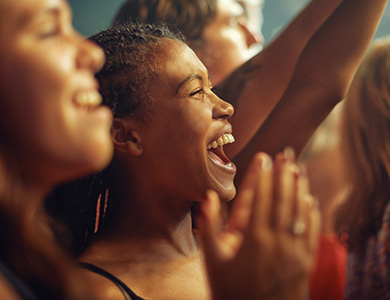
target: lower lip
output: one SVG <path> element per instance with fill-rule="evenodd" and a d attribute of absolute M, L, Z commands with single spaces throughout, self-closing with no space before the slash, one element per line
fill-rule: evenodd
<path fill-rule="evenodd" d="M 219 159 L 214 158 L 210 153 L 210 151 L 208 151 L 208 156 L 210 159 L 214 164 L 225 172 L 231 174 L 235 174 L 237 170 L 235 164 L 232 162 L 228 162 L 230 163 L 226 164 Z"/>
<path fill-rule="evenodd" d="M 110 122 L 112 119 L 112 112 L 110 108 L 106 106 L 99 106 L 95 108 L 88 111 L 88 113 L 90 113 L 96 115 L 96 117 L 109 120 Z"/>
<path fill-rule="evenodd" d="M 106 106 L 97 106 L 99 107 L 91 108 L 81 107 L 77 107 L 77 109 L 81 114 L 85 121 L 89 122 L 89 125 L 93 127 L 100 128 L 101 128 L 101 126 L 107 127 L 108 132 L 112 124 L 112 113 L 111 109 Z"/>

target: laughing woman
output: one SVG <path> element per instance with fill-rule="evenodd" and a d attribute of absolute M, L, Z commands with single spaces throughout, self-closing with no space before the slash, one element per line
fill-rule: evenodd
<path fill-rule="evenodd" d="M 110 110 L 99 105 L 101 100 L 93 73 L 103 65 L 103 52 L 92 43 L 81 38 L 72 28 L 69 7 L 64 0 L 1 0 L 0 6 L 0 163 L 0 299 L 96 299 L 98 296 L 87 297 L 92 291 L 86 289 L 72 267 L 72 262 L 56 244 L 50 228 L 52 223 L 44 213 L 43 204 L 45 198 L 54 185 L 98 170 L 106 166 L 112 158 L 113 148 L 109 131 L 112 119 Z M 218 126 L 203 126 L 188 132 L 200 134 L 192 141 L 199 144 L 199 138 L 230 130 L 226 120 L 232 112 L 232 108 L 215 97 L 212 103 L 218 103 Z M 218 199 L 211 193 L 205 201 L 212 209 L 203 208 L 205 239 L 213 239 L 221 247 L 228 246 L 218 233 L 214 233 L 216 217 L 212 212 L 218 211 Z M 255 190 L 259 176 L 270 178 L 270 162 L 266 163 L 267 157 L 262 156 L 255 159 L 256 164 L 249 174 L 245 191 Z M 256 258 L 258 253 L 248 254 L 242 259 L 240 255 L 225 257 L 212 252 L 208 250 L 208 256 L 212 255 L 237 265 L 230 270 L 239 270 L 248 257 Z M 228 281 L 219 275 L 212 285 L 216 299 L 226 299 L 221 292 L 228 291 Z M 201 79 L 206 80 L 204 69 L 183 45 L 166 42 L 179 52 L 187 54 L 192 62 L 191 68 L 201 69 Z M 215 173 L 220 167 L 232 176 L 233 165 L 227 166 L 216 156 L 213 174 L 224 177 Z M 119 131 L 131 118 L 124 117 L 122 124 L 119 118 L 113 127 L 119 129 L 118 141 L 124 140 Z M 163 102 L 154 107 L 151 101 L 143 116 L 156 114 L 152 108 L 164 108 Z M 235 210 L 239 215 L 248 208 L 246 201 L 236 201 L 240 206 Z M 232 217 L 232 225 L 238 232 L 246 226 Z M 185 92 L 193 78 L 186 77 L 179 93 Z M 210 278 L 215 278 L 223 264 L 208 266 L 215 273 Z M 254 297 L 258 297 L 243 282 L 238 286 Z M 155 283 L 150 273 L 143 277 L 151 287 Z M 175 111 L 171 101 L 166 103 L 165 111 Z M 144 146 L 147 151 L 160 149 L 155 140 L 152 148 Z M 176 110 L 184 113 L 183 108 L 196 108 L 189 103 Z M 140 240 L 133 245 L 136 250 L 145 246 Z M 145 124 L 139 119 L 132 119 L 144 129 Z M 236 236 L 233 232 L 230 236 L 234 240 L 245 235 Z M 171 139 L 171 143 L 179 145 L 176 149 L 180 151 L 180 144 Z M 295 266 L 300 258 L 290 260 Z M 185 201 L 178 203 L 178 207 L 187 205 Z M 142 60 L 145 53 L 141 51 L 138 57 Z M 260 276 L 266 271 L 258 267 Z M 149 145 L 153 140 L 144 136 Z M 143 152 L 136 144 L 134 150 Z M 235 277 L 237 273 L 223 272 Z M 184 72 L 177 72 L 178 80 Z M 156 118 L 156 122 L 163 122 L 163 118 Z M 253 240 L 250 249 L 258 243 Z M 253 280 L 260 277 L 254 273 Z M 220 112 L 226 112 L 226 116 L 221 116 Z M 293 236 L 287 231 L 287 238 Z M 63 203 L 66 207 L 72 203 Z M 248 199 L 244 194 L 242 200 Z M 227 191 L 226 196 L 233 192 Z"/>
<path fill-rule="evenodd" d="M 224 151 L 233 141 L 230 120 L 234 112 L 233 107 L 219 98 L 212 92 L 208 71 L 180 36 L 163 27 L 130 25 L 110 29 L 91 38 L 104 48 L 108 61 L 97 76 L 105 103 L 113 109 L 114 119 L 111 131 L 115 149 L 114 159 L 109 167 L 102 172 L 58 190 L 49 204 L 54 215 L 62 215 L 77 238 L 73 250 L 87 268 L 93 272 L 85 271 L 92 288 L 103 298 L 121 299 L 125 296 L 140 299 L 135 293 L 148 299 L 210 299 L 211 293 L 208 283 L 197 230 L 193 229 L 191 209 L 195 203 L 201 203 L 201 217 L 209 202 L 203 200 L 207 190 L 214 189 L 225 202 L 235 197 L 234 177 L 237 169 Z M 267 149 L 271 154 L 290 142 L 298 149 L 302 148 L 317 124 L 344 95 L 352 76 L 371 40 L 387 1 L 344 0 L 309 42 L 297 64 L 291 83 L 278 105 L 243 154 L 245 159 L 256 150 Z M 312 215 L 302 202 L 307 196 L 307 188 L 293 188 L 305 180 L 303 174 L 295 174 L 291 155 L 289 150 L 275 161 L 276 178 L 261 182 L 269 187 L 280 182 L 287 192 L 273 194 L 269 203 L 284 204 L 272 209 L 270 213 L 258 218 L 251 218 L 250 224 L 264 222 L 272 228 L 257 239 L 262 241 L 283 236 L 282 249 L 270 247 L 271 243 L 264 242 L 262 248 L 249 247 L 250 243 L 235 239 L 233 246 L 228 226 L 223 239 L 231 247 L 222 247 L 215 253 L 205 244 L 211 287 L 220 286 L 219 291 L 234 291 L 213 295 L 218 299 L 263 299 L 281 298 L 278 294 L 291 285 L 298 288 L 297 294 L 290 295 L 288 299 L 302 299 L 302 283 L 309 268 L 313 252 L 307 245 L 316 236 L 309 234 L 311 226 L 292 213 L 303 211 L 303 215 Z M 262 266 L 248 262 L 236 278 L 228 271 L 237 265 L 229 260 L 233 257 L 248 257 L 248 248 L 260 250 L 260 257 L 265 253 L 287 253 L 286 249 L 291 248 L 305 258 L 300 261 L 305 266 L 298 275 L 293 268 L 263 264 L 274 276 L 255 277 L 251 275 Z M 247 283 L 252 287 L 268 285 L 264 290 L 251 298 L 244 293 L 237 295 L 237 287 Z M 232 229 L 245 227 L 249 211 L 244 209 Z M 326 47 L 330 40 L 344 40 L 329 51 Z M 61 206 L 61 197 L 73 202 L 72 206 Z M 264 195 L 262 191 L 251 191 L 248 195 Z M 94 223 L 97 208 L 99 213 L 98 224 Z M 225 285 L 221 285 L 220 278 L 225 279 Z M 284 145 L 280 142 L 281 136 L 285 138 Z M 278 185 L 271 190 L 280 191 Z M 211 244 L 214 238 L 205 239 Z"/>
<path fill-rule="evenodd" d="M 49 228 L 49 222 L 43 208 L 44 198 L 56 184 L 103 168 L 111 159 L 113 151 L 109 133 L 111 114 L 110 109 L 98 106 L 101 100 L 94 74 L 103 64 L 104 53 L 96 46 L 80 37 L 72 28 L 69 8 L 66 2 L 61 0 L 1 0 L 0 5 L 0 134 L 0 273 L 1 299 L 87 299 L 82 287 L 70 268 L 70 261 L 55 244 L 54 236 Z"/>
<path fill-rule="evenodd" d="M 270 207 L 258 210 L 246 224 L 253 201 L 237 201 L 241 209 L 231 220 L 231 226 L 221 237 L 215 225 L 218 203 L 212 193 L 204 200 L 207 189 L 214 189 L 225 202 L 235 197 L 236 191 L 233 180 L 237 168 L 224 153 L 223 148 L 234 142 L 229 118 L 235 113 L 233 107 L 212 92 L 207 70 L 194 53 L 183 41 L 181 35 L 161 26 L 135 24 L 113 28 L 91 38 L 104 48 L 107 54 L 107 63 L 97 75 L 103 97 L 114 113 L 112 136 L 115 147 L 114 161 L 104 171 L 71 186 L 76 193 L 70 195 L 62 192 L 57 195 L 56 209 L 62 214 L 68 207 L 61 207 L 60 196 L 74 203 L 74 210 L 69 217 L 77 226 L 72 228 L 79 233 L 79 245 L 84 242 L 86 230 L 92 235 L 95 230 L 96 201 L 100 199 L 99 231 L 80 259 L 89 271 L 84 271 L 93 290 L 104 299 L 140 299 L 137 295 L 150 299 L 211 299 L 211 287 L 215 299 L 237 299 L 238 294 L 228 293 L 231 298 L 227 298 L 225 291 L 240 291 L 244 299 L 275 299 L 287 286 L 292 295 L 303 297 L 305 280 L 313 255 L 318 222 L 312 218 L 317 212 L 304 204 L 309 196 L 305 176 L 299 175 L 290 150 L 276 158 L 273 176 L 271 159 L 263 154 L 256 162 L 263 167 L 254 171 L 243 188 L 264 201 L 255 201 L 258 205 L 268 203 Z M 211 286 L 207 281 L 207 274 L 200 245 L 199 232 L 193 228 L 191 209 L 195 202 L 203 203 L 199 217 L 206 249 Z M 255 251 L 257 242 L 242 244 L 242 237 L 248 234 L 250 241 L 252 234 L 244 228 L 253 222 L 261 230 L 269 228 L 259 239 L 266 239 L 266 244 L 260 252 Z M 285 253 L 299 257 L 287 272 L 282 271 L 285 265 L 279 258 L 268 260 L 275 253 Z M 251 265 L 262 271 L 263 278 L 249 274 L 243 283 L 236 279 L 242 279 L 241 272 L 249 271 Z M 266 280 L 270 262 L 280 262 L 271 280 Z M 284 242 L 276 251 L 272 242 L 279 238 Z M 258 177 L 262 177 L 262 193 L 252 188 L 260 182 Z M 278 199 L 280 204 L 272 210 L 271 199 Z M 292 233 L 289 226 L 296 221 L 299 228 Z M 270 195 L 275 184 L 275 192 L 284 189 L 284 193 Z M 259 286 L 259 292 L 246 294 Z M 271 210 L 281 218 L 272 218 Z M 295 292 L 287 283 L 299 288 Z M 236 257 L 246 263 L 235 263 Z M 249 198 L 246 191 L 240 198 Z M 302 223 L 308 224 L 304 233 Z M 290 248 L 290 242 L 296 245 L 295 249 Z M 257 265 L 254 261 L 264 262 Z"/>

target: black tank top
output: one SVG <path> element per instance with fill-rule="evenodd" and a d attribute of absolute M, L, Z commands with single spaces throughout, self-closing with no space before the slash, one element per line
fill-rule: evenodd
<path fill-rule="evenodd" d="M 92 264 L 84 262 L 79 262 L 80 267 L 81 267 L 95 273 L 100 275 L 110 280 L 111 281 L 120 289 L 126 300 L 145 300 L 145 299 L 138 296 L 124 283 L 119 279 L 112 274 Z"/>

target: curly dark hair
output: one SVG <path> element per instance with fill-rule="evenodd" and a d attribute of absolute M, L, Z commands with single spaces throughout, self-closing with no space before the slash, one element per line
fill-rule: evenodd
<path fill-rule="evenodd" d="M 129 116 L 140 119 L 146 119 L 149 113 L 149 105 L 152 100 L 148 92 L 148 87 L 151 79 L 155 76 L 159 63 L 157 53 L 165 49 L 160 49 L 162 39 L 172 39 L 185 42 L 184 36 L 175 29 L 165 24 L 155 24 L 129 23 L 125 25 L 119 25 L 94 35 L 90 39 L 102 47 L 106 55 L 106 63 L 96 76 L 100 85 L 100 91 L 103 97 L 103 102 L 111 108 L 115 117 Z M 60 185 L 53 191 L 46 201 L 46 209 L 54 218 L 65 225 L 69 230 L 68 235 L 63 231 L 57 231 L 60 243 L 74 256 L 79 256 L 87 246 L 97 230 L 97 224 L 102 225 L 110 211 L 113 201 L 108 201 L 113 197 L 111 188 L 114 178 L 111 165 L 104 170 L 78 180 Z"/>
<path fill-rule="evenodd" d="M 208 24 L 213 21 L 216 16 L 217 10 L 217 0 L 127 0 L 122 6 L 114 19 L 113 23 L 114 25 L 126 23 L 130 21 L 139 21 L 147 23 L 158 23 L 163 21 L 176 27 L 181 31 L 188 40 L 189 44 L 193 47 L 200 43 L 201 43 L 203 31 Z"/>

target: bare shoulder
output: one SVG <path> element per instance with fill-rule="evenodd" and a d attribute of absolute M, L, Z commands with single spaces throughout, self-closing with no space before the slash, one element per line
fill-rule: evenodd
<path fill-rule="evenodd" d="M 126 298 L 124 296 L 118 287 L 111 281 L 103 276 L 100 275 L 88 270 L 79 267 L 79 273 L 84 281 L 93 297 L 93 299 L 100 300 L 110 299 L 115 300 L 122 300 Z"/>

